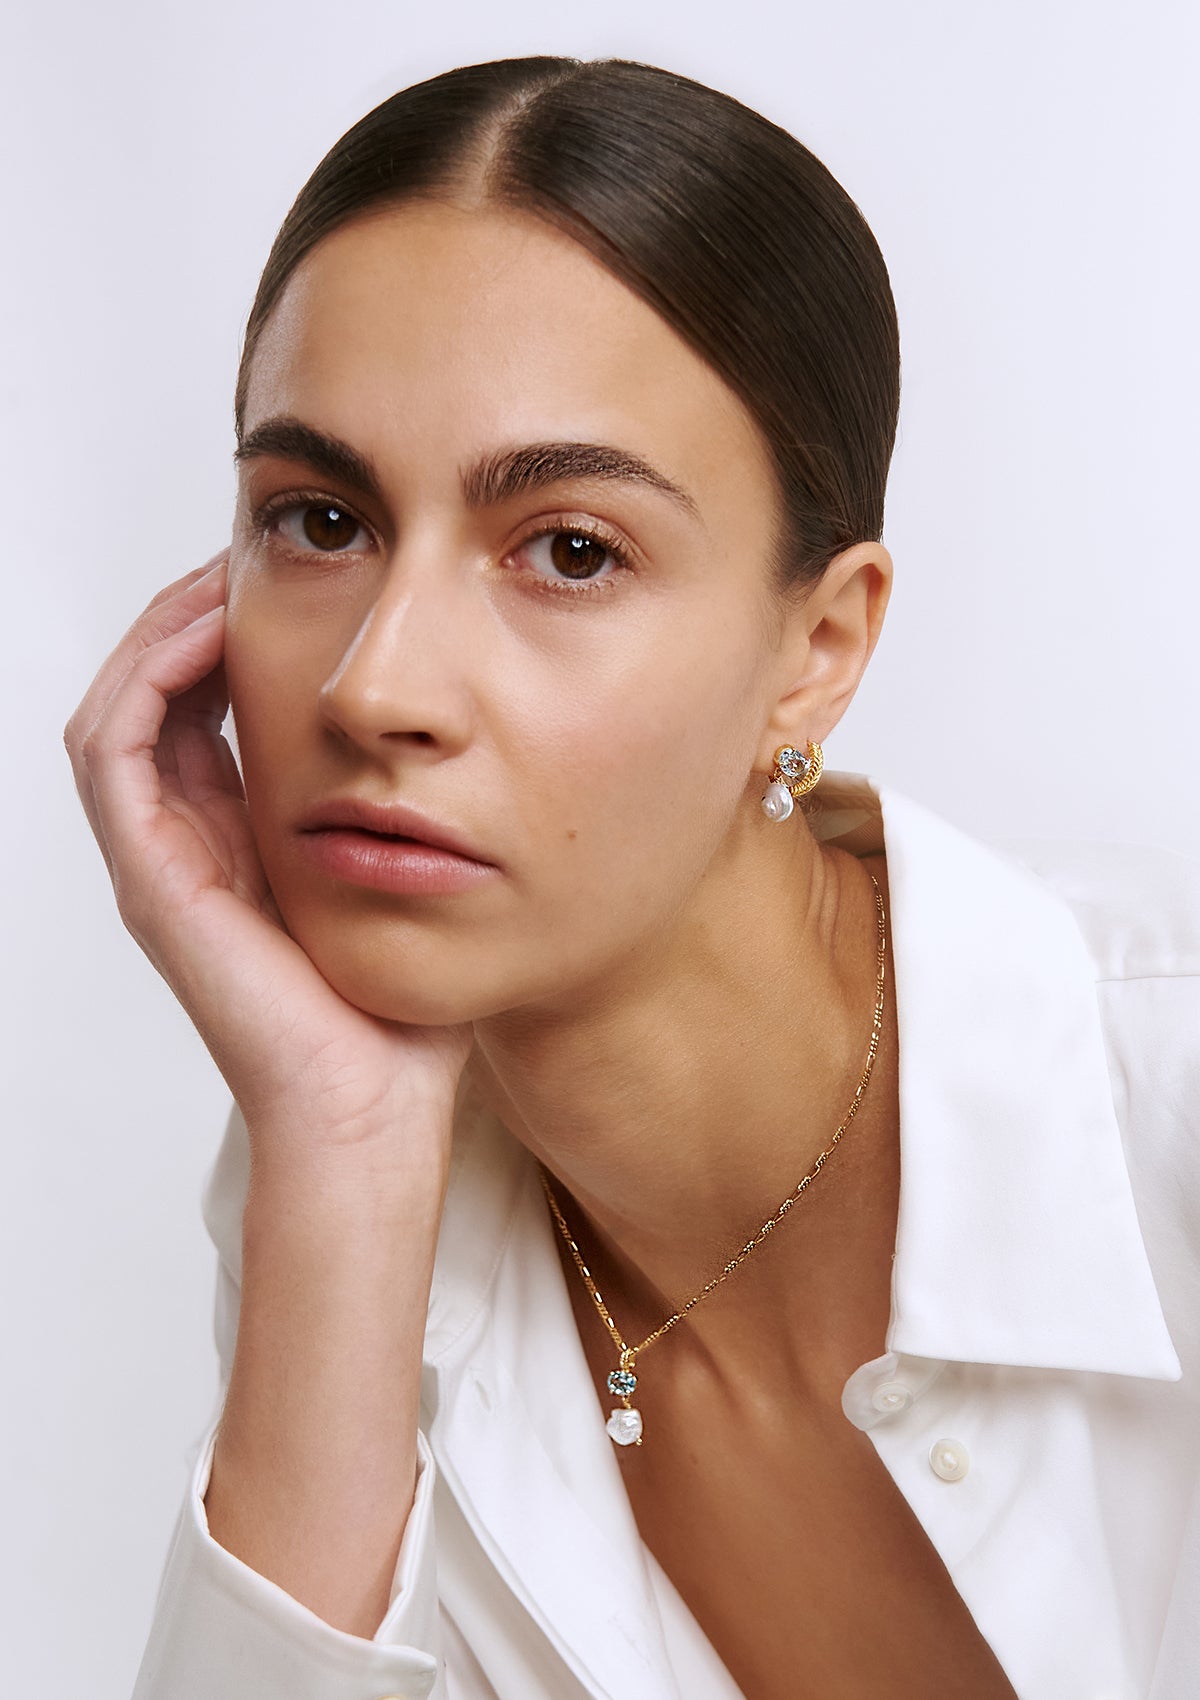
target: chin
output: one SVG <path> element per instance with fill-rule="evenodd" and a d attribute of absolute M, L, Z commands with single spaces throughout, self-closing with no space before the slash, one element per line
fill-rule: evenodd
<path fill-rule="evenodd" d="M 449 1026 L 472 1021 L 491 1011 L 482 1008 L 477 946 L 469 940 L 450 940 L 432 935 L 422 938 L 410 927 L 356 927 L 352 918 L 308 913 L 302 918 L 284 915 L 290 934 L 336 993 L 364 1013 L 394 1023 L 424 1026 Z"/>
<path fill-rule="evenodd" d="M 471 1021 L 479 1016 L 478 997 L 471 987 L 457 984 L 451 975 L 434 979 L 424 972 L 400 973 L 394 961 L 384 965 L 365 963 L 338 951 L 332 959 L 312 957 L 321 974 L 342 998 L 367 1014 L 394 1023 L 424 1026 L 447 1026 Z"/>

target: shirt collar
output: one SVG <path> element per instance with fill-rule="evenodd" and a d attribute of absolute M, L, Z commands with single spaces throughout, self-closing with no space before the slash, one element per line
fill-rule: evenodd
<path fill-rule="evenodd" d="M 916 1356 L 1179 1379 L 1181 1368 L 1164 1321 L 1140 1230 L 1114 1108 L 1097 997 L 1095 965 L 1067 903 L 1013 856 L 977 841 L 912 800 L 864 775 L 826 771 L 812 827 L 818 837 L 861 856 L 886 850 L 898 1022 L 901 1176 L 889 1350 Z M 468 1095 L 461 1094 L 456 1116 L 455 1151 L 431 1298 L 429 1348 L 439 1357 L 478 1312 L 509 1238 L 515 1205 L 528 1180 L 529 1155 Z"/>
<path fill-rule="evenodd" d="M 977 841 L 914 801 L 864 776 L 838 773 L 825 791 L 815 831 L 862 856 L 886 847 L 898 1019 L 901 1183 L 888 1350 L 922 1357 L 1178 1379 L 1182 1372 L 1163 1317 L 1138 1221 L 1114 1106 L 1098 1000 L 1096 967 L 1067 902 L 1013 856 Z"/>

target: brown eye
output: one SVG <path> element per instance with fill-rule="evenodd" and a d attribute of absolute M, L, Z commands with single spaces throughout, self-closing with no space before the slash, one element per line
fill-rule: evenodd
<path fill-rule="evenodd" d="M 550 525 L 527 540 L 520 551 L 531 568 L 526 578 L 541 590 L 581 598 L 615 590 L 619 579 L 631 573 L 628 547 L 615 536 L 586 525 L 563 522 Z"/>
<path fill-rule="evenodd" d="M 581 579 L 592 576 L 603 567 L 604 562 L 611 552 L 599 540 L 584 533 L 560 530 L 550 538 L 550 557 L 555 570 L 569 578 Z"/>
<path fill-rule="evenodd" d="M 306 540 L 319 550 L 333 551 L 345 548 L 352 542 L 359 528 L 359 522 L 335 505 L 315 504 L 303 509 L 302 530 Z"/>

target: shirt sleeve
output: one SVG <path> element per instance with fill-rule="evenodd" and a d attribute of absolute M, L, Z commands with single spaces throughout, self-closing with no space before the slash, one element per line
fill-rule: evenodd
<path fill-rule="evenodd" d="M 439 1700 L 443 1693 L 433 1507 L 436 1466 L 424 1434 L 418 1431 L 416 1492 L 399 1550 L 386 1616 L 369 1641 L 334 1628 L 222 1547 L 210 1534 L 204 1507 L 219 1417 L 214 1417 L 199 1445 L 167 1555 L 151 1627 L 132 1700 Z M 240 1223 L 245 1174 L 244 1124 L 234 1111 L 206 1191 L 205 1219 L 219 1254 L 215 1318 L 222 1387 L 226 1386 L 236 1331 L 240 1265 Z"/>

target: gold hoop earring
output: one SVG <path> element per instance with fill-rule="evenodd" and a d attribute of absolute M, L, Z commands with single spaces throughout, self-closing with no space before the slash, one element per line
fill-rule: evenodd
<path fill-rule="evenodd" d="M 771 821 L 785 821 L 793 811 L 794 802 L 810 792 L 817 784 L 823 771 L 823 752 L 820 743 L 807 740 L 808 755 L 789 745 L 781 746 L 775 753 L 774 765 L 766 792 L 761 800 L 762 810 Z"/>

